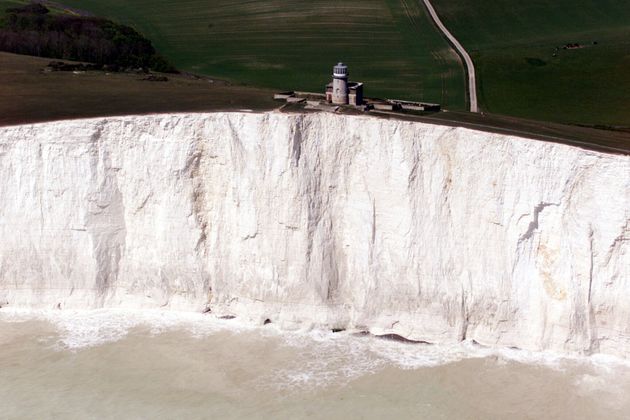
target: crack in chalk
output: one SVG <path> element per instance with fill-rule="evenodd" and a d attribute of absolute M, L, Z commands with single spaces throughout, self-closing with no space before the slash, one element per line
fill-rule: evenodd
<path fill-rule="evenodd" d="M 589 278 L 588 295 L 587 299 L 588 309 L 589 333 L 589 347 L 588 352 L 591 354 L 599 350 L 599 342 L 597 328 L 597 323 L 595 315 L 595 312 L 592 301 L 592 287 L 594 275 L 594 251 L 593 247 L 594 237 L 593 239 L 594 233 L 591 225 L 589 228 L 589 249 L 590 257 Z"/>
<path fill-rule="evenodd" d="M 126 229 L 123 196 L 118 184 L 117 171 L 113 170 L 110 151 L 99 142 L 95 142 L 95 153 L 93 163 L 92 181 L 95 189 L 88 199 L 91 207 L 86 222 L 86 229 L 92 238 L 92 245 L 96 266 L 96 274 L 95 283 L 102 306 L 108 292 L 118 279 L 120 264 L 125 248 Z"/>
<path fill-rule="evenodd" d="M 373 199 L 372 202 L 372 223 L 371 242 L 373 246 L 375 242 L 376 232 L 376 208 L 375 199 Z"/>
<path fill-rule="evenodd" d="M 534 207 L 532 220 L 529 224 L 527 229 L 525 233 L 519 237 L 518 242 L 520 243 L 531 238 L 536 230 L 539 228 L 539 216 L 542 211 L 546 208 L 550 206 L 559 206 L 559 203 L 540 202 L 539 204 Z"/>
<path fill-rule="evenodd" d="M 136 214 L 145 207 L 145 206 L 149 200 L 153 195 L 153 194 L 152 190 L 144 199 L 139 206 L 135 209 L 134 214 Z"/>
<path fill-rule="evenodd" d="M 621 233 L 613 240 L 612 244 L 608 247 L 607 263 L 609 263 L 614 255 L 616 250 L 620 247 L 623 242 L 630 241 L 630 219 L 628 219 L 625 224 L 621 229 Z"/>
<path fill-rule="evenodd" d="M 590 306 L 591 304 L 592 293 L 593 271 L 594 266 L 593 243 L 593 237 L 594 233 L 592 227 L 590 227 L 589 232 L 589 249 L 590 257 L 589 278 L 588 297 L 587 301 Z"/>
<path fill-rule="evenodd" d="M 292 127 L 291 152 L 291 156 L 292 164 L 296 167 L 298 167 L 302 152 L 302 144 L 303 140 L 302 136 L 303 128 L 303 123 L 302 119 L 297 119 L 296 124 Z"/>
<path fill-rule="evenodd" d="M 256 238 L 258 236 L 259 232 L 257 231 L 252 234 L 249 234 L 245 236 L 242 238 L 243 240 L 244 241 Z"/>

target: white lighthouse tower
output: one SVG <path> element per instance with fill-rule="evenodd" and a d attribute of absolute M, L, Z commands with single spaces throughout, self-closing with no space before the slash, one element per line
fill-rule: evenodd
<path fill-rule="evenodd" d="M 333 104 L 349 104 L 348 91 L 348 67 L 341 62 L 340 62 L 334 66 L 333 73 L 332 100 Z"/>

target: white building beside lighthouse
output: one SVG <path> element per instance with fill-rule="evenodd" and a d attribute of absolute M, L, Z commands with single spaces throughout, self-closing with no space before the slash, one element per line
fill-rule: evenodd
<path fill-rule="evenodd" d="M 327 102 L 338 105 L 350 104 L 355 106 L 363 104 L 363 83 L 348 81 L 349 74 L 347 66 L 341 62 L 338 62 L 333 68 L 333 81 L 326 86 L 326 98 Z"/>

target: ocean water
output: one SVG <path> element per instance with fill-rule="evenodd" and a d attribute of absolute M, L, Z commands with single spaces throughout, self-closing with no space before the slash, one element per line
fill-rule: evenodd
<path fill-rule="evenodd" d="M 0 313 L 0 418 L 121 419 L 240 419 L 244 418 L 295 419 L 417 419 L 609 419 L 630 417 L 630 366 L 624 361 L 606 357 L 562 357 L 546 353 L 532 353 L 515 350 L 492 350 L 469 343 L 447 346 L 406 343 L 368 336 L 324 331 L 285 332 L 272 326 L 254 327 L 240 324 L 238 320 L 218 320 L 209 316 L 169 312 L 77 311 L 32 312 L 2 309 Z"/>

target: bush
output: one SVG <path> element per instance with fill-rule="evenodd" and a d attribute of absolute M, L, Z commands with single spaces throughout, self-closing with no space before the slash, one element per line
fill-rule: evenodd
<path fill-rule="evenodd" d="M 7 9 L 5 16 L 0 21 L 5 23 L 0 28 L 0 50 L 15 53 L 78 61 L 90 62 L 115 68 L 147 68 L 162 72 L 176 72 L 174 66 L 156 52 L 151 42 L 134 29 L 102 18 L 61 15 L 51 15 L 46 7 L 37 2 L 23 7 Z"/>

